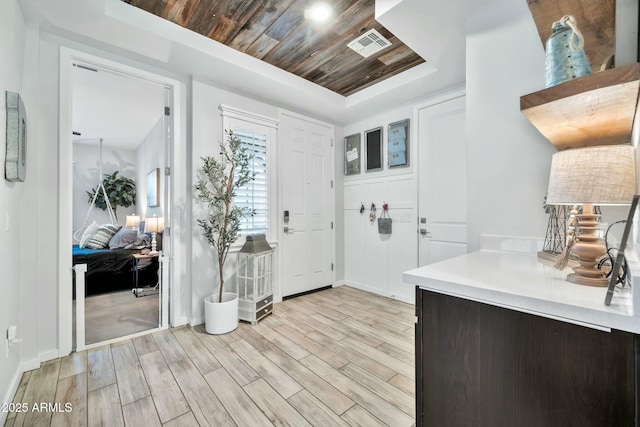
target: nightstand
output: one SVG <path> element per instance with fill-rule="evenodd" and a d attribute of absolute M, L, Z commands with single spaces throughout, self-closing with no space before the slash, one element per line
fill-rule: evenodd
<path fill-rule="evenodd" d="M 156 278 L 157 276 L 158 258 L 160 254 L 146 254 L 136 253 L 131 255 L 134 259 L 134 265 L 133 269 L 134 275 L 134 287 L 132 291 L 136 297 L 152 295 L 158 294 L 158 283 L 157 279 L 154 287 L 147 290 L 144 288 L 139 286 L 139 273 L 141 269 L 150 268 L 156 268 Z M 140 262 L 144 260 L 150 260 L 149 265 Z"/>

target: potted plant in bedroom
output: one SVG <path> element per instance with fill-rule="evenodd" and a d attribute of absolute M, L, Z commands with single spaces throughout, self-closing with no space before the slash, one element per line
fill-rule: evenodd
<path fill-rule="evenodd" d="M 117 221 L 117 206 L 128 207 L 135 204 L 136 192 L 136 185 L 133 180 L 124 176 L 117 176 L 120 171 L 116 171 L 111 174 L 104 174 L 104 178 L 102 182 Z M 104 193 L 100 189 L 99 185 L 86 192 L 89 197 L 90 204 L 95 196 L 95 206 L 103 210 L 107 210 L 107 205 Z M 97 197 L 95 192 L 98 192 Z"/>
<path fill-rule="evenodd" d="M 253 180 L 255 176 L 249 165 L 251 157 L 242 146 L 240 140 L 230 131 L 225 131 L 226 141 L 220 143 L 220 156 L 202 157 L 203 164 L 200 170 L 200 176 L 194 188 L 197 198 L 207 204 L 207 216 L 203 219 L 196 219 L 204 235 L 217 254 L 218 281 L 219 283 L 218 292 L 205 298 L 205 329 L 209 334 L 222 334 L 234 330 L 238 324 L 238 294 L 225 291 L 224 265 L 231 246 L 238 238 L 240 231 L 240 224 L 243 219 L 254 214 L 251 209 L 235 205 L 233 201 L 237 190 Z"/>

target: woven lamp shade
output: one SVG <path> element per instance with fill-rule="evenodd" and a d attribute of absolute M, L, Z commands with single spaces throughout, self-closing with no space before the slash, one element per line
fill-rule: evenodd
<path fill-rule="evenodd" d="M 630 204 L 636 191 L 636 169 L 635 148 L 630 145 L 606 145 L 564 150 L 553 154 L 547 197 L 547 203 L 551 205 L 568 205 L 589 203 L 597 205 L 621 205 Z"/>

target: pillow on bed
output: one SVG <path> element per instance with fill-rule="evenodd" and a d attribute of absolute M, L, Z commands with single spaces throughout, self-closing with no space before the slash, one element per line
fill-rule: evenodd
<path fill-rule="evenodd" d="M 142 249 L 146 247 L 150 247 L 151 245 L 151 239 L 147 234 L 143 233 L 138 233 L 137 236 L 136 240 L 132 243 L 123 247 L 126 249 Z"/>
<path fill-rule="evenodd" d="M 121 226 L 113 224 L 103 224 L 98 230 L 88 243 L 86 248 L 95 249 L 103 249 L 107 247 L 109 242 L 114 235 L 120 230 Z"/>
<path fill-rule="evenodd" d="M 133 243 L 136 241 L 138 232 L 137 229 L 127 228 L 129 227 L 123 227 L 112 237 L 108 244 L 110 249 L 118 249 L 123 248 L 128 245 Z"/>
<path fill-rule="evenodd" d="M 79 245 L 80 248 L 86 248 L 89 242 L 94 236 L 100 227 L 98 225 L 94 220 L 85 230 L 80 240 Z"/>

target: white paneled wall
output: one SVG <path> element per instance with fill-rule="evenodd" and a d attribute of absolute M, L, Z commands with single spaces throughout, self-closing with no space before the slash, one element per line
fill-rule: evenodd
<path fill-rule="evenodd" d="M 380 176 L 380 178 L 366 178 L 345 182 L 344 189 L 345 270 L 345 282 L 352 286 L 379 294 L 413 303 L 414 293 L 413 287 L 402 282 L 402 272 L 417 267 L 416 184 L 413 174 L 393 176 Z M 383 202 L 389 204 L 389 213 L 392 219 L 392 235 L 382 235 L 378 233 L 377 220 L 372 222 L 369 218 L 370 208 L 372 201 L 377 206 L 376 219 L 381 215 Z M 364 213 L 360 213 L 361 202 L 365 207 Z"/>

